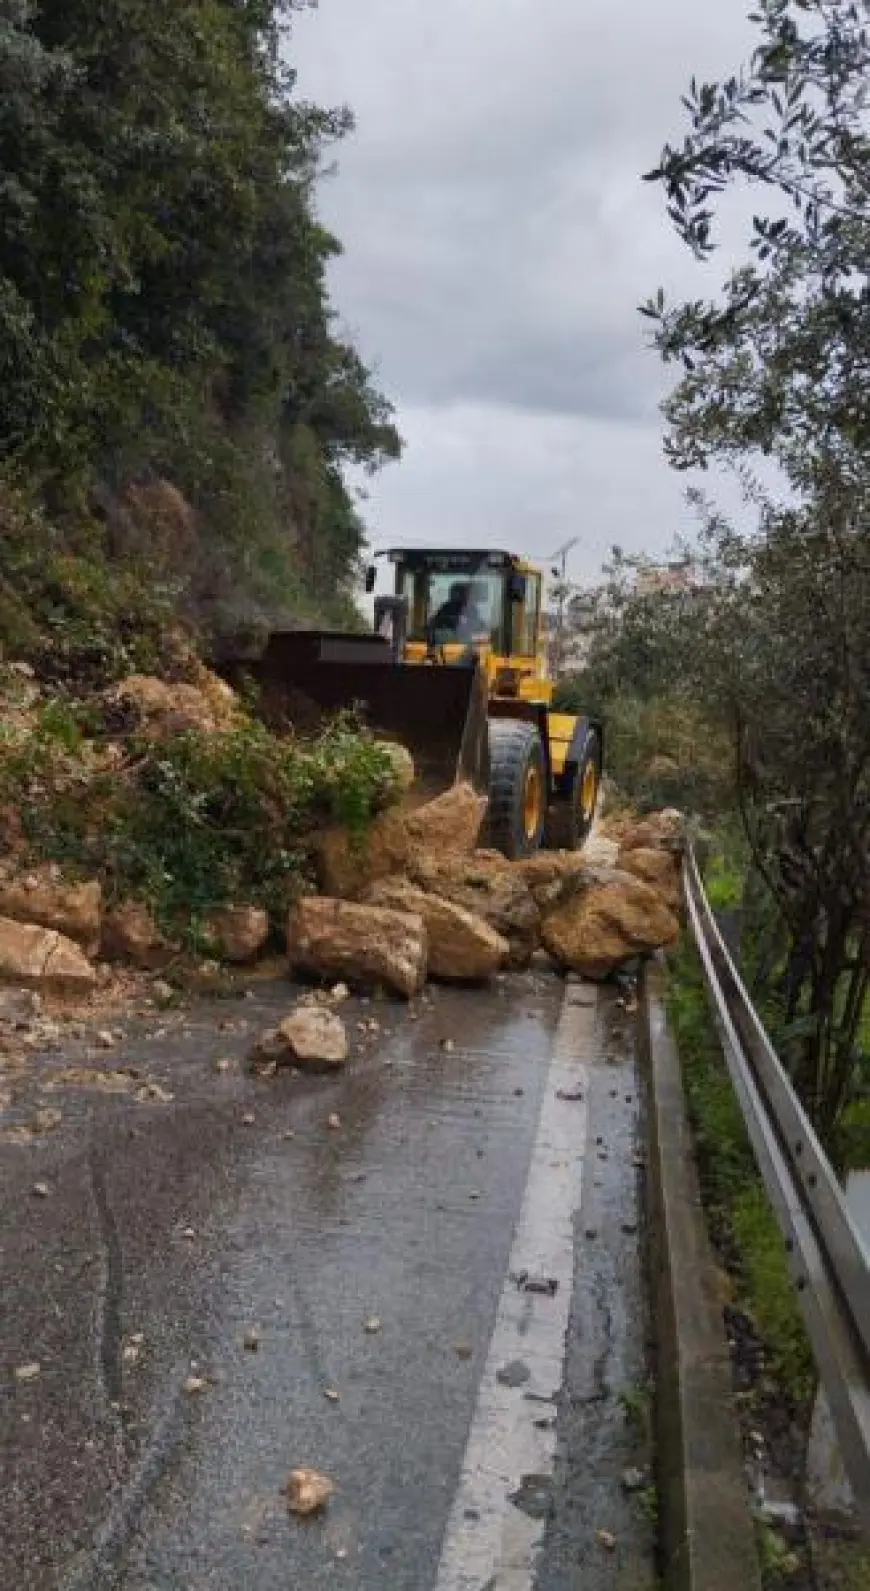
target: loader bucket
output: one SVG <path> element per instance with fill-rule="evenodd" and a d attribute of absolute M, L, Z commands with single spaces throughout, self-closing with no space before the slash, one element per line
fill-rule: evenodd
<path fill-rule="evenodd" d="M 481 794 L 488 792 L 489 764 L 486 681 L 478 665 L 457 667 L 414 665 L 395 662 L 389 643 L 380 636 L 301 631 L 272 633 L 263 653 L 255 659 L 230 661 L 219 667 L 224 678 L 237 689 L 255 686 L 257 714 L 273 729 L 315 733 L 325 717 L 344 709 L 354 709 L 375 735 L 400 742 L 412 753 L 417 771 L 417 793 L 430 798 L 462 778 Z"/>

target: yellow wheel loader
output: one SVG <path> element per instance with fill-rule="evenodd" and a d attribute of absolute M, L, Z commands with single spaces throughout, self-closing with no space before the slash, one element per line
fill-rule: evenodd
<path fill-rule="evenodd" d="M 488 796 L 486 843 L 511 858 L 529 857 L 541 847 L 572 849 L 582 845 L 593 823 L 602 766 L 603 726 L 595 719 L 553 711 L 554 684 L 548 676 L 541 570 L 506 551 L 408 548 L 386 552 L 395 569 L 394 594 L 376 598 L 373 635 L 316 631 L 274 632 L 258 658 L 237 653 L 221 670 L 235 686 L 254 683 L 263 717 L 274 727 L 314 728 L 319 715 L 352 707 L 377 734 L 403 742 L 415 758 L 420 796 L 430 796 L 462 777 Z M 375 566 L 367 573 L 366 590 L 375 589 Z"/>

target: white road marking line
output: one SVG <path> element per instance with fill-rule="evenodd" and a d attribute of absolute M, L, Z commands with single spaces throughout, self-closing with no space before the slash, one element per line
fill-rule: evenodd
<path fill-rule="evenodd" d="M 552 1478 L 556 1445 L 556 1427 L 539 1423 L 555 1413 L 555 1402 L 562 1384 L 574 1273 L 574 1219 L 579 1208 L 588 1131 L 588 1062 L 596 1034 L 596 999 L 587 986 L 569 984 L 557 1030 L 523 1203 L 468 1439 L 460 1481 L 448 1521 L 434 1591 L 530 1591 L 546 1521 L 532 1518 L 509 1500 L 527 1476 Z M 552 1278 L 559 1284 L 554 1294 L 525 1291 L 513 1280 L 524 1272 L 532 1278 Z M 516 1360 L 528 1369 L 529 1378 L 516 1388 L 499 1383 L 498 1372 Z M 584 1097 L 567 1101 L 558 1095 L 580 1093 Z"/>

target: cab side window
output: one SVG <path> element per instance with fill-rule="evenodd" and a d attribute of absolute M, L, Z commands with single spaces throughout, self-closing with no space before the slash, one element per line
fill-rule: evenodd
<path fill-rule="evenodd" d="M 541 580 L 539 576 L 527 576 L 524 581 L 524 595 L 522 600 L 512 604 L 513 614 L 512 629 L 515 653 L 524 658 L 534 658 L 537 653 L 537 643 L 541 598 Z"/>

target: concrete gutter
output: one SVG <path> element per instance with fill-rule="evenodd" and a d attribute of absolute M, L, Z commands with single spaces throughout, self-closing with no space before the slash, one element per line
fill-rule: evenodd
<path fill-rule="evenodd" d="M 651 1307 L 657 1360 L 656 1431 L 660 1531 L 665 1588 L 669 1591 L 761 1591 L 761 1577 L 743 1461 L 715 1270 L 702 1207 L 677 1053 L 665 1021 L 663 969 L 653 964 L 642 979 L 639 1007 L 639 1051 L 648 1081 L 650 1277 Z"/>

